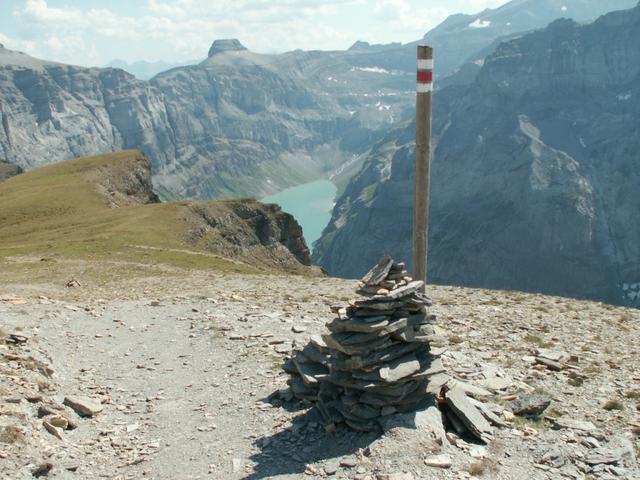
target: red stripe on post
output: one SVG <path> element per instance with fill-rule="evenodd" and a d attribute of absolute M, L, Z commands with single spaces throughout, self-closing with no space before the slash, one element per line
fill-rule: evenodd
<path fill-rule="evenodd" d="M 417 74 L 417 82 L 420 83 L 432 83 L 433 79 L 433 72 L 431 71 L 418 71 Z"/>

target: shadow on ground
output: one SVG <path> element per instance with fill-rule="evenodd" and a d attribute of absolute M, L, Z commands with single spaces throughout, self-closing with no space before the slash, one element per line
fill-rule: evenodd
<path fill-rule="evenodd" d="M 299 402 L 285 402 L 281 406 L 278 401 L 276 405 L 291 412 L 300 411 L 300 415 L 295 418 L 289 427 L 270 436 L 259 439 L 254 443 L 259 451 L 250 458 L 254 464 L 254 472 L 245 479 L 263 479 L 283 475 L 290 475 L 300 478 L 309 464 L 318 469 L 317 475 L 322 475 L 321 468 L 330 468 L 335 471 L 343 457 L 353 456 L 361 450 L 361 454 L 368 456 L 370 452 L 368 447 L 383 441 L 390 454 L 400 457 L 411 450 L 410 446 L 420 443 L 416 439 L 439 438 L 442 446 L 446 440 L 441 413 L 433 402 L 427 402 L 420 410 L 407 413 L 400 413 L 386 417 L 381 422 L 382 429 L 386 432 L 397 429 L 402 429 L 404 433 L 400 436 L 392 435 L 393 439 L 383 439 L 383 432 L 357 432 L 341 424 L 332 431 L 327 432 L 320 412 L 314 407 L 305 411 Z"/>
<path fill-rule="evenodd" d="M 316 463 L 335 458 L 337 467 L 338 458 L 355 454 L 360 449 L 365 449 L 372 443 L 381 436 L 381 433 L 373 433 L 355 432 L 344 426 L 338 426 L 333 432 L 326 432 L 320 413 L 313 408 L 295 418 L 291 426 L 269 437 L 265 437 L 255 441 L 259 451 L 250 458 L 254 463 L 254 472 L 244 478 L 252 480 L 263 479 L 279 475 L 296 475 L 302 476 L 307 465 Z"/>

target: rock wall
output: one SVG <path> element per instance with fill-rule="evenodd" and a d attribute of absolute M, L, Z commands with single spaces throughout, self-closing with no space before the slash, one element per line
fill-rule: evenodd
<path fill-rule="evenodd" d="M 294 270 L 311 265 L 310 253 L 302 234 L 302 228 L 292 216 L 284 212 L 276 205 L 266 205 L 250 200 L 238 200 L 221 203 L 213 202 L 199 202 L 188 205 L 184 218 L 187 226 L 187 242 L 228 258 L 239 258 L 255 266 L 276 267 L 281 270 Z"/>
<path fill-rule="evenodd" d="M 112 161 L 100 165 L 89 175 L 95 183 L 98 189 L 108 201 L 108 205 L 115 208 L 125 206 L 152 204 L 161 202 L 153 188 L 150 161 L 139 151 L 124 151 L 112 156 Z"/>
<path fill-rule="evenodd" d="M 563 19 L 543 30 L 503 44 L 486 61 L 472 85 L 451 87 L 438 92 L 434 99 L 434 127 L 435 153 L 433 163 L 429 271 L 430 282 L 532 291 L 640 305 L 629 289 L 640 277 L 640 222 L 636 213 L 640 207 L 638 159 L 640 148 L 640 5 L 632 10 L 610 14 L 585 27 Z M 358 278 L 382 252 L 411 262 L 411 210 L 413 190 L 414 125 L 395 132 L 376 145 L 362 171 L 353 180 L 338 201 L 332 219 L 316 249 L 316 260 L 332 274 Z"/>
<path fill-rule="evenodd" d="M 358 41 L 349 51 L 294 51 L 279 55 L 258 55 L 247 50 L 237 39 L 216 40 L 201 64 L 174 68 L 145 82 L 117 68 L 84 68 L 43 61 L 0 47 L 0 158 L 28 169 L 62 160 L 126 149 L 140 149 L 151 159 L 158 192 L 165 198 L 219 198 L 251 195 L 258 197 L 325 176 L 363 152 L 388 131 L 390 125 L 406 117 L 413 110 L 416 42 L 407 44 L 371 45 Z M 443 77 L 456 72 L 466 62 L 477 59 L 479 51 L 491 53 L 497 39 L 541 27 L 562 15 L 585 21 L 607 10 L 632 6 L 636 0 L 525 0 L 515 0 L 499 8 L 486 10 L 477 15 L 453 15 L 421 39 L 437 47 L 437 74 Z M 468 82 L 477 72 L 477 67 L 467 65 L 456 81 Z M 345 180 L 333 177 L 340 186 Z"/>
<path fill-rule="evenodd" d="M 249 195 L 259 197 L 293 185 L 319 178 L 351 157 L 362 145 L 403 111 L 412 96 L 401 93 L 411 81 L 410 75 L 373 74 L 354 68 L 353 61 L 358 55 L 298 51 L 280 55 L 259 55 L 248 51 L 237 41 L 215 41 L 209 56 L 202 64 L 173 69 L 147 81 L 139 80 L 122 70 L 77 67 L 39 60 L 4 48 L 0 48 L 0 154 L 5 160 L 28 169 L 73 158 L 127 149 L 140 149 L 152 160 L 154 176 L 160 195 L 169 198 L 217 198 Z M 375 91 L 375 100 L 368 96 Z"/>

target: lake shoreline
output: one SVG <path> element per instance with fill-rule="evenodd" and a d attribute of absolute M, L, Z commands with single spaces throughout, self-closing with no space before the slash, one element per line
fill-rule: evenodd
<path fill-rule="evenodd" d="M 311 250 L 314 244 L 320 237 L 322 232 L 330 221 L 337 191 L 337 186 L 328 179 L 321 179 L 292 187 L 275 194 L 264 197 L 260 201 L 264 203 L 273 203 L 279 205 L 284 211 L 293 215 L 303 228 L 304 237 Z"/>

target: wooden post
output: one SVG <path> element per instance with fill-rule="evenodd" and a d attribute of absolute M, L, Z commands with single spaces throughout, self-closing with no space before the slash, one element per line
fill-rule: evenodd
<path fill-rule="evenodd" d="M 413 262 L 413 278 L 427 282 L 427 258 L 430 180 L 431 148 L 431 128 L 433 77 L 433 48 L 426 46 L 417 46 L 417 83 L 416 106 L 416 158 L 413 227 L 413 248 L 412 252 Z"/>

